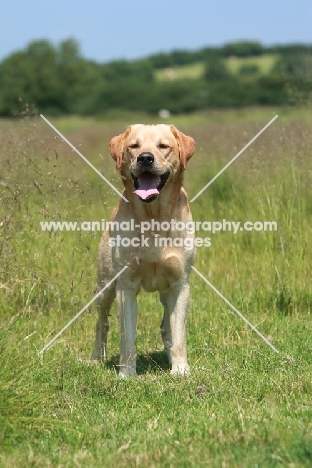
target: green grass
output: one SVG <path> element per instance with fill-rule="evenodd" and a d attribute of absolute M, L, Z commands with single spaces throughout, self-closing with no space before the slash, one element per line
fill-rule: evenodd
<path fill-rule="evenodd" d="M 223 60 L 231 73 L 235 74 L 239 73 L 241 67 L 250 66 L 255 65 L 258 69 L 258 74 L 264 75 L 270 72 L 277 59 L 277 55 L 273 54 L 266 54 L 256 57 L 232 57 Z M 188 79 L 196 80 L 202 77 L 205 69 L 205 64 L 202 62 L 197 62 L 193 64 L 177 66 L 172 67 L 155 71 L 155 78 L 159 81 L 166 81 Z"/>
<path fill-rule="evenodd" d="M 259 68 L 259 73 L 264 74 L 268 74 L 275 63 L 277 59 L 277 54 L 264 54 L 257 57 L 237 57 L 226 59 L 226 63 L 229 69 L 233 73 L 238 73 L 242 66 L 252 66 L 254 65 Z"/>
<path fill-rule="evenodd" d="M 204 72 L 204 65 L 201 61 L 190 65 L 184 65 L 172 67 L 164 69 L 156 70 L 155 73 L 155 78 L 159 81 L 163 81 L 185 79 L 196 79 L 201 78 Z"/>
<path fill-rule="evenodd" d="M 115 304 L 112 311 L 108 362 L 104 365 L 91 365 L 88 361 L 92 349 L 96 316 L 95 305 L 85 312 L 40 358 L 38 352 L 93 296 L 96 274 L 96 258 L 100 233 L 76 232 L 45 233 L 40 230 L 39 222 L 43 220 L 108 220 L 117 198 L 111 189 L 41 121 L 0 122 L 1 142 L 0 207 L 0 304 L 2 365 L 0 372 L 0 467 L 111 467 L 201 467 L 310 467 L 312 461 L 311 384 L 311 307 L 312 165 L 310 156 L 311 138 L 311 118 L 307 110 L 252 109 L 221 111 L 174 117 L 171 122 L 196 139 L 197 149 L 185 175 L 185 185 L 191 199 L 277 112 L 280 118 L 221 176 L 191 206 L 194 220 L 278 221 L 278 232 L 198 233 L 212 238 L 212 247 L 198 249 L 196 266 L 281 352 L 277 355 L 230 310 L 201 279 L 192 273 L 187 339 L 191 374 L 184 378 L 171 377 L 158 330 L 161 318 L 161 308 L 157 295 L 144 293 L 139 296 L 138 351 L 138 378 L 120 380 L 116 373 L 119 340 Z M 77 118 L 51 120 L 118 188 L 122 188 L 107 149 L 108 140 L 130 123 L 142 120 L 144 116 L 126 115 L 119 119 L 106 117 L 102 122 Z"/>

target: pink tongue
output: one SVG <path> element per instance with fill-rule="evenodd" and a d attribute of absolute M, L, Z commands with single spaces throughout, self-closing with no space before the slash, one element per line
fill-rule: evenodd
<path fill-rule="evenodd" d="M 159 194 L 159 192 L 155 187 L 154 189 L 144 190 L 139 189 L 133 192 L 133 193 L 137 194 L 140 198 L 144 200 L 150 197 L 155 194 Z"/>
<path fill-rule="evenodd" d="M 140 198 L 144 200 L 152 196 L 152 195 L 159 194 L 159 192 L 156 187 L 159 183 L 159 177 L 149 173 L 145 173 L 140 176 L 139 177 L 139 188 L 133 192 L 133 193 L 137 194 Z"/>

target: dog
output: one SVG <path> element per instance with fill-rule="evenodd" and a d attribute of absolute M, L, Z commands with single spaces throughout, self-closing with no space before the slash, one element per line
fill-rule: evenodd
<path fill-rule="evenodd" d="M 97 288 L 98 292 L 126 265 L 125 271 L 98 297 L 99 315 L 96 327 L 96 338 L 92 358 L 101 360 L 107 358 L 107 336 L 109 328 L 108 317 L 111 305 L 116 297 L 120 331 L 120 355 L 119 374 L 123 377 L 136 375 L 136 350 L 135 346 L 137 313 L 137 302 L 136 297 L 142 287 L 149 292 L 159 291 L 160 299 L 164 309 L 163 319 L 160 328 L 162 338 L 171 368 L 171 374 L 186 374 L 189 370 L 186 347 L 186 319 L 190 293 L 189 277 L 195 254 L 194 245 L 185 249 L 183 242 L 194 238 L 194 233 L 184 230 L 176 230 L 174 223 L 190 223 L 192 219 L 186 193 L 182 186 L 184 171 L 195 150 L 195 141 L 178 130 L 175 126 L 162 124 L 156 125 L 135 124 L 127 128 L 125 132 L 111 139 L 109 146 L 111 155 L 116 162 L 116 168 L 120 173 L 124 186 L 123 197 L 113 212 L 110 225 L 101 238 L 99 249 L 98 276 Z M 141 225 L 145 226 L 143 239 Z M 160 245 L 159 239 L 167 241 Z M 134 228 L 125 231 L 126 226 Z"/>

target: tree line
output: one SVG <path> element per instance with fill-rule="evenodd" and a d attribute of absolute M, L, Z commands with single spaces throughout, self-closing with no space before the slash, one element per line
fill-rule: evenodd
<path fill-rule="evenodd" d="M 294 45 L 265 47 L 256 42 L 239 42 L 213 48 L 208 47 L 197 51 L 179 50 L 168 53 L 159 53 L 140 60 L 132 61 L 121 60 L 100 64 L 82 57 L 77 42 L 71 38 L 55 46 L 45 40 L 32 42 L 24 50 L 13 53 L 0 63 L 0 116 L 17 116 L 25 104 L 42 112 L 55 115 L 64 114 L 98 115 L 113 109 L 143 111 L 153 114 L 158 113 L 162 107 L 173 113 L 186 113 L 211 107 L 230 107 L 260 105 L 286 105 L 298 103 L 302 104 L 311 98 L 312 88 L 312 45 Z M 160 80 L 156 78 L 156 70 L 195 64 L 201 62 L 204 70 L 201 76 L 191 79 Z M 272 54 L 276 59 L 270 70 L 264 74 L 257 65 L 242 65 L 238 73 L 233 73 L 226 64 L 226 60 L 239 58 L 260 57 L 265 54 Z"/>

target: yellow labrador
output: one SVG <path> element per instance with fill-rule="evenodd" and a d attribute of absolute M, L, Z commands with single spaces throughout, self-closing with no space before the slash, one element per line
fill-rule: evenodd
<path fill-rule="evenodd" d="M 120 328 L 120 361 L 119 374 L 124 377 L 136 374 L 136 351 L 135 347 L 137 312 L 137 302 L 136 297 L 142 286 L 148 292 L 159 291 L 164 314 L 160 329 L 163 342 L 174 374 L 185 374 L 189 368 L 187 360 L 185 326 L 190 292 L 189 277 L 195 254 L 193 246 L 186 249 L 182 240 L 193 238 L 195 234 L 182 230 L 177 230 L 173 222 L 188 223 L 192 221 L 186 193 L 182 187 L 184 170 L 195 149 L 195 141 L 190 137 L 185 135 L 173 126 L 165 125 L 144 125 L 138 124 L 130 127 L 122 134 L 115 137 L 110 141 L 110 152 L 116 163 L 116 168 L 120 171 L 124 187 L 123 195 L 128 201 L 121 199 L 112 216 L 112 225 L 103 234 L 99 248 L 98 291 L 126 265 L 129 266 L 99 298 L 99 317 L 96 329 L 96 339 L 92 358 L 97 359 L 105 359 L 107 355 L 108 314 L 113 301 L 116 296 Z"/>

